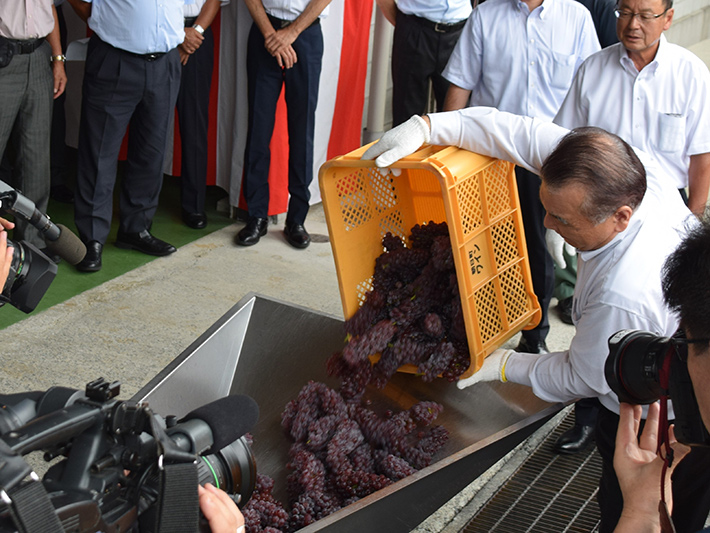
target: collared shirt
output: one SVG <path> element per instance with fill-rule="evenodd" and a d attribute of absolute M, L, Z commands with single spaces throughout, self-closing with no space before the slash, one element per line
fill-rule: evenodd
<path fill-rule="evenodd" d="M 668 42 L 662 34 L 656 57 L 639 73 L 622 44 L 614 45 L 590 57 L 581 67 L 554 121 L 568 128 L 583 126 L 597 126 L 617 134 L 630 144 L 639 148 L 654 157 L 676 188 L 686 187 L 688 183 L 688 168 L 690 155 L 710 152 L 710 73 L 704 63 L 688 50 Z"/>
<path fill-rule="evenodd" d="M 501 110 L 551 121 L 557 112 L 577 69 L 586 58 L 600 48 L 589 10 L 573 0 L 546 0 L 530 13 L 526 4 L 518 0 L 488 0 L 473 10 L 443 74 L 448 81 L 464 89 L 472 91 L 470 105 L 492 106 Z"/>
<path fill-rule="evenodd" d="M 184 29 L 183 0 L 83 0 L 92 4 L 92 12 L 87 24 L 103 41 L 117 48 L 138 54 L 161 53 L 170 51 L 184 41 Z"/>
<path fill-rule="evenodd" d="M 467 19 L 471 13 L 472 9 L 470 0 L 397 0 L 397 6 L 400 11 L 406 14 L 413 15 L 424 18 L 437 23 L 455 23 Z"/>
<path fill-rule="evenodd" d="M 198 17 L 203 7 L 207 0 L 184 0 L 183 13 L 184 17 Z M 220 7 L 224 7 L 230 3 L 230 0 L 220 0 Z"/>
<path fill-rule="evenodd" d="M 293 21 L 301 14 L 312 0 L 261 0 L 267 14 L 280 19 Z M 329 6 L 326 6 L 324 10 L 319 15 L 320 18 L 325 18 L 327 15 L 329 10 Z"/>
<path fill-rule="evenodd" d="M 50 34 L 54 27 L 54 18 L 52 10 L 53 0 L 2 0 L 0 4 L 0 36 L 11 39 L 26 40 L 43 38 Z"/>
<path fill-rule="evenodd" d="M 568 350 L 549 354 L 512 354 L 506 363 L 506 377 L 510 381 L 531 386 L 538 397 L 549 402 L 563 402 L 583 397 L 598 397 L 604 406 L 618 414 L 618 399 L 608 386 L 604 377 L 604 364 L 608 354 L 608 338 L 620 329 L 638 329 L 669 336 L 677 330 L 678 320 L 664 305 L 661 293 L 661 267 L 668 254 L 673 251 L 694 219 L 677 194 L 662 176 L 662 171 L 644 152 L 636 151 L 646 168 L 648 186 L 643 201 L 633 214 L 628 227 L 599 249 L 578 254 L 578 274 L 573 303 L 572 317 L 576 327 L 575 335 Z M 511 161 L 538 174 L 544 161 L 568 130 L 554 124 L 500 112 L 489 108 L 468 108 L 454 112 L 428 115 L 431 121 L 431 144 L 456 145 L 475 152 Z"/>

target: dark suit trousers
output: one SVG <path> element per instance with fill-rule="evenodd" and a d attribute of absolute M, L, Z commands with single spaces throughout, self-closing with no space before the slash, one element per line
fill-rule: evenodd
<path fill-rule="evenodd" d="M 308 189 L 313 177 L 313 142 L 318 91 L 323 52 L 323 40 L 320 24 L 314 24 L 300 34 L 292 46 L 299 60 L 289 69 L 282 69 L 271 55 L 265 50 L 263 35 L 253 24 L 248 37 L 247 62 L 249 117 L 244 166 L 243 190 L 250 216 L 264 218 L 268 217 L 269 197 L 268 176 L 271 156 L 269 146 L 274 128 L 276 107 L 281 90 L 284 85 L 287 110 L 289 146 L 288 190 L 290 195 L 286 224 L 303 224 L 308 213 L 310 194 Z"/>
<path fill-rule="evenodd" d="M 163 167 L 169 121 L 174 111 L 179 88 L 181 69 L 178 51 L 174 49 L 152 62 L 106 44 L 95 34 L 90 39 L 85 68 L 78 152 L 77 187 L 75 201 L 75 221 L 82 240 L 105 243 L 110 230 L 118 157 L 124 135 L 129 125 L 128 153 L 123 175 L 119 205 L 120 213 L 119 231 L 134 233 L 150 228 L 156 210 L 163 177 Z"/>
<path fill-rule="evenodd" d="M 429 81 L 431 81 L 438 110 L 442 110 L 449 82 L 441 75 L 460 36 L 462 28 L 448 33 L 441 33 L 418 23 L 414 17 L 408 16 L 397 10 L 397 23 L 395 27 L 392 54 L 393 95 L 392 99 L 393 119 L 393 126 L 397 126 L 415 114 L 422 115 L 426 112 L 428 107 Z"/>
<path fill-rule="evenodd" d="M 523 337 L 530 343 L 535 343 L 545 340 L 549 331 L 548 309 L 554 290 L 554 262 L 547 249 L 545 238 L 546 230 L 544 226 L 545 210 L 539 198 L 540 180 L 539 176 L 521 167 L 516 166 L 515 171 L 529 261 L 534 292 L 538 299 L 542 313 L 540 322 L 536 328 L 522 332 Z"/>
<path fill-rule="evenodd" d="M 205 211 L 206 178 L 208 159 L 208 125 L 210 92 L 214 61 L 214 39 L 212 29 L 208 28 L 205 32 L 202 44 L 190 57 L 187 64 L 183 66 L 177 105 L 181 142 L 181 204 L 183 209 L 190 213 L 201 213 Z"/>
<path fill-rule="evenodd" d="M 15 55 L 9 65 L 0 70 L 0 157 L 10 142 L 15 151 L 15 158 L 10 185 L 19 190 L 36 205 L 39 210 L 46 214 L 50 187 L 50 135 L 53 88 L 53 78 L 50 60 L 51 50 L 46 41 L 31 54 Z M 14 240 L 26 240 L 41 249 L 45 246 L 43 237 L 31 224 L 22 220 L 17 220 L 13 235 Z"/>

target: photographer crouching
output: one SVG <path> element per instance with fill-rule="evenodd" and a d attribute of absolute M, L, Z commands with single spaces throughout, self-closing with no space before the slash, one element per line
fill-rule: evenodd
<path fill-rule="evenodd" d="M 664 420 L 659 402 L 651 404 L 641 436 L 637 439 L 641 421 L 641 406 L 621 402 L 614 460 L 614 465 L 622 492 L 624 507 L 616 529 L 618 533 L 673 531 L 668 515 L 672 506 L 671 475 L 677 465 L 692 449 L 681 442 L 695 446 L 709 446 L 710 442 L 707 432 L 710 428 L 710 311 L 710 212 L 707 211 L 700 226 L 693 229 L 666 261 L 663 271 L 662 285 L 665 302 L 678 315 L 685 338 L 671 341 L 675 348 L 668 363 L 679 362 L 677 370 L 671 367 L 670 378 L 684 370 L 685 362 L 692 387 L 687 385 L 674 391 L 671 382 L 670 395 L 676 414 L 676 427 L 688 432 L 694 430 L 695 436 L 690 437 L 671 427 L 668 433 L 668 447 L 660 446 L 665 436 L 657 423 Z M 698 409 L 701 424 L 696 411 L 694 419 L 680 421 L 682 410 L 687 408 Z M 628 370 L 623 377 L 634 379 Z M 666 459 L 670 454 L 672 461 L 668 467 Z M 665 373 L 660 370 L 661 382 Z"/>

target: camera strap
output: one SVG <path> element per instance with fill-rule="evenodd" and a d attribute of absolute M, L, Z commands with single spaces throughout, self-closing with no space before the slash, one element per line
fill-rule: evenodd
<path fill-rule="evenodd" d="M 671 351 L 664 359 L 662 367 L 659 373 L 659 383 L 664 392 L 660 398 L 660 408 L 658 430 L 658 435 L 657 454 L 664 459 L 664 462 L 661 475 L 661 499 L 659 503 L 659 508 L 661 528 L 662 533 L 677 533 L 669 512 L 665 497 L 666 481 L 666 472 L 672 465 L 674 457 L 674 452 L 670 445 L 668 417 L 668 403 L 670 399 L 669 393 L 670 371 L 672 356 L 675 352 Z"/>
<path fill-rule="evenodd" d="M 7 508 L 14 524 L 20 533 L 55 533 L 64 530 L 43 484 L 22 457 L 16 453 L 6 442 L 0 439 L 0 471 L 3 475 L 0 479 L 0 498 Z M 28 474 L 30 475 L 30 481 L 24 481 Z"/>
<path fill-rule="evenodd" d="M 141 530 L 152 531 L 158 533 L 193 533 L 199 530 L 199 523 L 198 474 L 195 456 L 180 450 L 174 442 L 166 433 L 151 412 L 150 417 L 151 431 L 158 447 L 159 456 L 158 461 L 158 472 L 159 486 L 158 497 L 154 507 L 156 512 L 151 514 L 150 523 L 142 524 Z"/>

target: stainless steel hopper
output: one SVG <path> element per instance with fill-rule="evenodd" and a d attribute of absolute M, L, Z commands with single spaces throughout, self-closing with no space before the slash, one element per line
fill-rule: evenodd
<path fill-rule="evenodd" d="M 252 432 L 258 471 L 273 477 L 276 482 L 275 495 L 284 502 L 287 453 L 290 444 L 280 428 L 280 414 L 285 406 L 309 380 L 321 381 L 331 386 L 338 384 L 325 373 L 325 361 L 335 351 L 341 350 L 344 344 L 343 320 L 301 307 L 250 293 L 238 303 L 134 396 L 133 400 L 148 401 L 157 414 L 182 416 L 195 408 L 231 393 L 247 394 L 256 400 L 260 409 L 260 420 Z M 462 391 L 444 380 L 426 383 L 411 374 L 399 374 L 382 390 L 371 390 L 366 393 L 374 410 L 404 410 L 420 400 L 434 400 L 445 406 L 437 421 L 450 431 L 450 439 L 434 464 L 305 528 L 302 532 L 327 531 L 342 533 L 382 532 L 393 533 L 410 531 L 536 430 L 563 406 L 548 404 L 535 397 L 529 388 L 511 384 L 481 384 Z"/>

